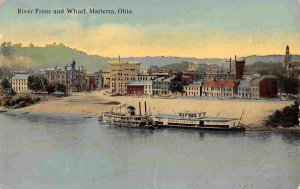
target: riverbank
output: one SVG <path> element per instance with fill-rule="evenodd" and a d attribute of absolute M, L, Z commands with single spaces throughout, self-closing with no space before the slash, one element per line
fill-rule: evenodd
<path fill-rule="evenodd" d="M 226 117 L 239 118 L 244 108 L 245 112 L 242 121 L 247 127 L 255 129 L 261 127 L 266 117 L 275 111 L 283 108 L 291 104 L 291 101 L 266 101 L 244 100 L 230 100 L 208 99 L 182 98 L 168 99 L 145 97 L 138 97 L 118 96 L 112 97 L 106 96 L 100 92 L 96 92 L 89 93 L 75 93 L 71 96 L 59 98 L 54 98 L 23 108 L 11 111 L 29 112 L 64 113 L 69 113 L 94 116 L 98 115 L 103 111 L 110 111 L 113 107 L 120 109 L 121 104 L 121 111 L 125 111 L 125 106 L 132 105 L 137 108 L 139 102 L 147 101 L 148 106 L 147 110 L 153 114 L 178 112 L 183 111 L 203 111 L 207 112 L 207 116 L 216 116 L 218 113 L 220 117 Z M 142 112 L 144 112 L 144 108 L 142 108 Z"/>

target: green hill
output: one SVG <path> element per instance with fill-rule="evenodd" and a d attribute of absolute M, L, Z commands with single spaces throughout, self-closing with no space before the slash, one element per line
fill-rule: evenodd
<path fill-rule="evenodd" d="M 32 45 L 28 47 L 24 47 L 20 44 L 15 44 L 15 45 L 8 43 L 3 43 L 0 48 L 0 65 L 5 66 L 11 67 L 13 69 L 34 69 L 34 70 L 47 68 L 55 66 L 63 66 L 67 64 L 73 57 L 78 65 L 84 66 L 87 71 L 94 72 L 100 69 L 106 68 L 108 64 L 107 61 L 109 59 L 99 56 L 93 55 L 89 55 L 84 52 L 73 49 L 62 44 L 57 45 L 57 44 L 46 45 L 45 47 L 36 47 Z"/>

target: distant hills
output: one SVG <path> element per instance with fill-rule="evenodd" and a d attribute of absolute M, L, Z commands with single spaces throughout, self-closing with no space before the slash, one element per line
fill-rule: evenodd
<path fill-rule="evenodd" d="M 44 47 L 37 47 L 31 44 L 29 47 L 22 47 L 22 44 L 3 43 L 0 47 L 0 66 L 5 66 L 15 70 L 19 70 L 30 69 L 35 70 L 58 66 L 64 67 L 73 57 L 79 65 L 83 65 L 87 71 L 94 72 L 100 69 L 108 68 L 108 62 L 111 60 L 118 60 L 95 55 L 89 55 L 86 53 L 66 46 L 62 44 L 53 43 Z M 225 63 L 229 59 L 215 58 L 199 58 L 179 57 L 151 56 L 145 57 L 131 57 L 121 58 L 122 61 L 136 61 L 141 63 L 142 67 L 149 68 L 150 66 L 167 67 L 177 65 L 183 62 L 193 62 L 197 64 L 218 64 Z M 237 57 L 240 59 L 246 59 L 246 64 L 252 64 L 257 62 L 272 63 L 278 63 L 283 61 L 283 55 L 271 55 L 261 56 L 251 55 L 253 56 L 241 57 Z M 300 55 L 293 55 L 292 57 L 293 61 L 300 62 Z"/>
<path fill-rule="evenodd" d="M 74 58 L 78 65 L 83 65 L 87 71 L 94 71 L 106 68 L 108 64 L 108 59 L 100 56 L 93 55 L 89 55 L 84 52 L 73 49 L 62 44 L 54 44 L 48 45 L 44 47 L 36 47 L 32 45 L 28 47 L 23 47 L 19 44 L 11 45 L 13 44 L 2 44 L 0 47 L 0 65 L 10 67 L 13 69 L 30 69 L 34 70 L 47 68 L 56 66 L 60 66 L 62 67 L 69 63 L 72 58 Z"/>
<path fill-rule="evenodd" d="M 138 57 L 122 58 L 122 60 L 131 61 L 136 61 L 141 63 L 142 67 L 146 67 L 147 68 L 151 66 L 157 66 L 162 67 L 171 64 L 184 62 L 185 61 L 190 62 L 194 62 L 197 64 L 220 64 L 225 63 L 230 59 L 214 58 L 192 58 L 172 57 L 157 56 L 155 57 Z M 252 64 L 257 62 L 272 63 L 278 63 L 283 62 L 283 55 L 269 55 L 261 56 L 251 55 L 253 56 L 242 57 L 238 57 L 238 59 L 244 59 L 246 60 L 246 64 Z M 295 61 L 300 62 L 300 55 L 293 55 L 292 57 L 293 61 Z M 234 57 L 232 57 L 232 60 L 234 60 Z"/>

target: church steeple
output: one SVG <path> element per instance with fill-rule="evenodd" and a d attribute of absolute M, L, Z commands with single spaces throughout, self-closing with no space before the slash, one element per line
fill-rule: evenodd
<path fill-rule="evenodd" d="M 286 49 L 286 55 L 289 55 L 289 46 L 287 44 Z"/>

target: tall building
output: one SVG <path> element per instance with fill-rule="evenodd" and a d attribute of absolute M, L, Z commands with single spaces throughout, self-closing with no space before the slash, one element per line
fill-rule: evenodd
<path fill-rule="evenodd" d="M 286 71 L 288 67 L 288 66 L 292 61 L 292 57 L 289 50 L 289 46 L 287 44 L 286 49 L 286 50 L 284 58 L 284 62 L 283 66 L 285 69 Z"/>
<path fill-rule="evenodd" d="M 289 50 L 289 46 L 287 45 L 286 49 L 286 53 L 285 53 L 283 66 L 285 71 L 285 75 L 288 77 L 291 77 L 296 79 L 300 79 L 300 63 L 298 62 L 293 62 L 292 59 L 292 55 L 291 55 Z"/>
<path fill-rule="evenodd" d="M 59 67 L 51 68 L 45 70 L 45 77 L 47 80 L 49 84 L 55 84 L 57 83 L 62 84 L 66 86 L 67 93 L 76 92 L 78 92 L 86 90 L 86 72 L 83 67 L 83 66 L 76 67 L 76 63 L 74 59 L 70 61 L 70 63 L 63 68 Z"/>
<path fill-rule="evenodd" d="M 110 89 L 111 93 L 115 94 L 113 93 L 127 94 L 127 85 L 132 82 L 135 81 L 137 75 L 139 74 L 140 70 L 140 66 L 141 64 L 137 62 L 121 62 L 120 60 L 117 62 L 111 62 L 109 63 L 110 81 Z"/>

